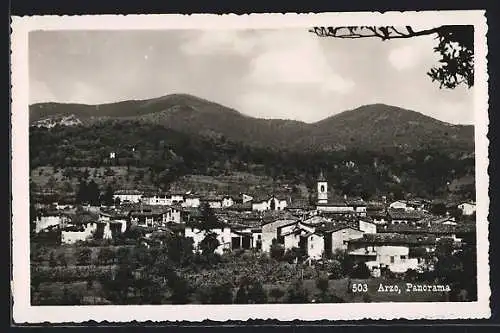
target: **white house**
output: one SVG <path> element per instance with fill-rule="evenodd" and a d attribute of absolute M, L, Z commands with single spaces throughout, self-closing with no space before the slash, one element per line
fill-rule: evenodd
<path fill-rule="evenodd" d="M 88 222 L 90 223 L 81 224 L 77 226 L 70 227 L 65 230 L 61 230 L 61 244 L 72 244 L 78 241 L 85 241 L 91 238 L 93 234 L 97 229 L 97 222 Z"/>
<path fill-rule="evenodd" d="M 419 258 L 409 258 L 409 249 L 413 246 L 417 247 L 433 245 L 436 241 L 435 237 L 427 237 L 412 235 L 390 234 L 366 234 L 361 238 L 355 239 L 348 241 L 348 254 L 358 262 L 364 262 L 371 268 L 387 268 L 393 272 L 401 273 L 405 272 L 409 269 L 419 269 Z"/>
<path fill-rule="evenodd" d="M 177 208 L 173 207 L 169 207 L 163 212 L 162 219 L 163 223 L 181 223 L 181 210 Z"/>
<path fill-rule="evenodd" d="M 278 231 L 281 227 L 295 224 L 298 220 L 298 218 L 288 218 L 284 219 L 279 219 L 263 224 L 261 229 L 262 237 L 262 250 L 265 252 L 269 252 L 272 244 L 272 239 L 278 239 Z"/>
<path fill-rule="evenodd" d="M 172 193 L 171 196 L 171 200 L 172 204 L 179 203 L 180 203 L 184 202 L 184 199 L 185 195 L 181 193 Z"/>
<path fill-rule="evenodd" d="M 331 230 L 325 233 L 325 248 L 326 252 L 335 253 L 336 250 L 347 250 L 347 242 L 354 239 L 362 238 L 364 233 L 363 231 L 348 226 L 342 227 L 342 226 Z"/>
<path fill-rule="evenodd" d="M 247 202 L 249 202 L 253 200 L 253 197 L 249 195 L 243 193 L 242 196 L 242 202 L 243 204 Z"/>
<path fill-rule="evenodd" d="M 170 195 L 166 194 L 159 194 L 157 195 L 150 196 L 142 198 L 142 202 L 147 205 L 157 205 L 168 206 L 172 205 L 172 199 Z"/>
<path fill-rule="evenodd" d="M 115 200 L 119 199 L 121 203 L 127 202 L 128 203 L 139 203 L 143 197 L 143 193 L 139 191 L 135 190 L 119 190 L 114 193 L 113 198 Z"/>
<path fill-rule="evenodd" d="M 252 202 L 252 210 L 257 211 L 269 211 L 267 210 L 279 211 L 284 210 L 287 206 L 287 201 L 285 198 L 281 198 L 273 195 L 272 196 L 265 198 L 260 199 Z"/>
<path fill-rule="evenodd" d="M 367 221 L 359 220 L 359 230 L 360 230 L 365 233 L 376 233 L 377 231 L 376 225 L 373 223 Z"/>
<path fill-rule="evenodd" d="M 200 205 L 200 198 L 196 196 L 192 195 L 188 195 L 184 198 L 184 202 L 181 203 L 182 207 L 189 208 L 198 208 Z"/>
<path fill-rule="evenodd" d="M 234 201 L 232 197 L 228 196 L 224 196 L 222 199 L 221 204 L 222 208 L 224 208 L 231 207 L 234 203 Z"/>
<path fill-rule="evenodd" d="M 231 249 L 231 229 L 227 226 L 220 226 L 222 227 L 210 229 L 210 231 L 215 233 L 220 245 L 216 248 L 215 252 L 219 254 L 223 254 L 224 249 Z M 186 225 L 184 234 L 186 238 L 193 238 L 193 246 L 195 251 L 198 251 L 200 242 L 205 238 L 206 232 L 195 227 Z"/>
<path fill-rule="evenodd" d="M 406 201 L 402 200 L 398 200 L 393 202 L 389 205 L 389 208 L 396 209 L 403 209 L 405 210 L 409 208 Z"/>
<path fill-rule="evenodd" d="M 389 219 L 387 212 L 384 210 L 371 210 L 367 212 L 367 216 L 371 218 L 375 224 L 384 224 L 388 223 Z"/>
<path fill-rule="evenodd" d="M 467 215 L 468 216 L 473 215 L 476 211 L 476 204 L 474 203 L 469 202 L 465 202 L 458 205 L 458 209 L 460 209 L 461 210 L 463 215 Z"/>
<path fill-rule="evenodd" d="M 50 227 L 56 226 L 60 226 L 69 221 L 69 220 L 66 216 L 56 213 L 57 212 L 52 213 L 48 212 L 50 213 L 45 213 L 40 216 L 37 217 L 35 221 L 35 232 L 38 233 Z"/>
<path fill-rule="evenodd" d="M 325 251 L 325 244 L 323 235 L 312 232 L 302 236 L 305 240 L 306 253 L 309 258 L 314 259 L 320 259 L 323 255 Z"/>

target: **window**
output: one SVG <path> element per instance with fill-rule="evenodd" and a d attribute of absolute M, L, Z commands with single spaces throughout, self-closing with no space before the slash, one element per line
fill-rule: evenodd
<path fill-rule="evenodd" d="M 405 260 L 406 258 L 405 254 L 404 256 L 403 254 L 401 257 L 402 260 Z"/>
<path fill-rule="evenodd" d="M 394 256 L 390 256 L 390 262 L 392 265 L 395 261 L 395 257 Z"/>
<path fill-rule="evenodd" d="M 257 235 L 257 239 L 260 240 L 261 240 L 262 235 L 261 237 L 261 235 Z"/>
<path fill-rule="evenodd" d="M 320 190 L 321 192 L 325 192 L 325 186 L 323 185 L 321 185 Z"/>

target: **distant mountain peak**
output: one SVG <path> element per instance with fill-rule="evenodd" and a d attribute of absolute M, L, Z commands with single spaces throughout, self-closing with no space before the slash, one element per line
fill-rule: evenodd
<path fill-rule="evenodd" d="M 238 141 L 250 145 L 280 149 L 305 150 L 343 150 L 356 147 L 371 150 L 376 150 L 393 147 L 400 149 L 418 149 L 423 147 L 436 146 L 473 150 L 474 144 L 473 126 L 454 126 L 415 111 L 382 103 L 369 104 L 337 114 L 312 124 L 297 121 L 273 119 L 260 119 L 245 115 L 231 108 L 190 94 L 176 93 L 145 100 L 133 100 L 97 105 L 47 103 L 30 105 L 30 119 L 32 123 L 56 115 L 73 115 L 87 124 L 105 119 L 128 119 L 157 124 L 185 133 L 215 137 L 223 137 L 232 141 Z"/>

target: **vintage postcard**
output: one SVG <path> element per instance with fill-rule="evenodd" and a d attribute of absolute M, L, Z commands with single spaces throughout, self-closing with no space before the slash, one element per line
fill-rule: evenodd
<path fill-rule="evenodd" d="M 490 296 L 488 242 L 488 126 L 487 23 L 483 11 L 432 11 L 424 12 L 218 15 L 42 16 L 12 18 L 12 176 L 13 316 L 15 323 L 49 323 L 177 321 L 272 319 L 278 320 L 439 319 L 488 318 Z"/>

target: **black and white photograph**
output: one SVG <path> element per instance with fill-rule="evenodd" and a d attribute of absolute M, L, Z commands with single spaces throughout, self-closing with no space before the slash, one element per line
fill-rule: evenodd
<path fill-rule="evenodd" d="M 104 320 L 116 321 L 147 320 L 261 319 L 482 318 L 489 316 L 488 247 L 488 104 L 486 64 L 486 21 L 481 11 L 378 14 L 362 13 L 227 15 L 179 15 L 32 17 L 14 19 L 12 52 L 13 106 L 12 110 L 14 311 L 21 322 Z"/>

